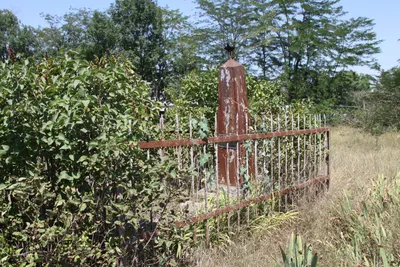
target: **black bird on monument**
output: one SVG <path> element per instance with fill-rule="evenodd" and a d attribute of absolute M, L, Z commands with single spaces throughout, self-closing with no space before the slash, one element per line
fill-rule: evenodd
<path fill-rule="evenodd" d="M 230 45 L 231 44 L 227 43 L 224 49 L 227 51 L 230 57 L 231 58 L 232 58 L 234 50 L 235 50 L 235 47 Z"/>

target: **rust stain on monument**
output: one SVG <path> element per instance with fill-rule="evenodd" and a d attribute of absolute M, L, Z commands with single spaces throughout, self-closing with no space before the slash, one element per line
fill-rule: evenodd
<path fill-rule="evenodd" d="M 217 117 L 217 132 L 218 136 L 223 136 L 247 134 L 250 124 L 250 116 L 248 110 L 248 102 L 247 91 L 244 66 L 230 58 L 226 63 L 221 66 L 219 70 L 219 101 Z M 246 151 L 242 141 L 239 144 L 239 152 L 237 149 L 237 143 L 222 144 L 218 145 L 218 171 L 219 183 L 232 186 L 238 185 L 238 181 L 242 185 L 244 177 L 240 175 L 240 170 L 248 164 L 250 176 L 253 176 L 254 168 L 254 157 L 249 154 L 249 162 L 246 161 Z"/>

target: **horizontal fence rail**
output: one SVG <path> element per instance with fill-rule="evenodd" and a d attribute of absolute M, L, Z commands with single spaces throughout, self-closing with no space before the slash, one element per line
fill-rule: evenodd
<path fill-rule="evenodd" d="M 275 210 L 282 211 L 289 210 L 296 201 L 305 194 L 307 187 L 328 188 L 330 179 L 329 130 L 326 126 L 326 118 L 319 115 L 311 116 L 302 116 L 287 111 L 276 116 L 260 116 L 246 119 L 246 134 L 234 134 L 218 136 L 215 127 L 210 127 L 208 123 L 192 117 L 181 119 L 177 116 L 160 117 L 160 141 L 139 142 L 139 147 L 147 152 L 147 157 L 162 161 L 168 159 L 176 162 L 176 183 L 167 190 L 179 190 L 180 199 L 171 204 L 180 215 L 180 219 L 172 223 L 178 228 L 192 227 L 194 240 L 199 236 L 204 236 L 207 243 L 213 238 L 218 238 L 221 232 L 229 233 L 247 226 L 254 220 Z"/>
<path fill-rule="evenodd" d="M 204 214 L 190 218 L 189 220 L 176 222 L 175 225 L 178 227 L 183 227 L 210 219 L 219 215 L 226 214 L 226 213 L 238 210 L 242 208 L 251 206 L 252 204 L 256 204 L 261 202 L 285 195 L 296 190 L 300 190 L 315 184 L 325 182 L 330 179 L 327 177 L 322 177 L 316 179 L 310 180 L 300 185 L 299 185 L 266 195 L 261 196 L 245 201 L 239 203 L 234 205 L 227 206 L 223 208 L 216 210 L 206 214 Z"/>
<path fill-rule="evenodd" d="M 277 137 L 293 136 L 297 135 L 328 132 L 330 130 L 327 128 L 315 128 L 317 129 L 298 130 L 294 131 L 278 132 L 274 132 L 255 134 L 249 134 L 235 135 L 216 137 L 212 137 L 204 139 L 185 139 L 175 140 L 153 141 L 149 141 L 147 142 L 143 141 L 139 142 L 139 146 L 141 149 L 160 148 L 164 148 L 184 146 L 200 145 L 204 145 L 217 143 L 236 142 L 249 140 L 266 139 Z"/>

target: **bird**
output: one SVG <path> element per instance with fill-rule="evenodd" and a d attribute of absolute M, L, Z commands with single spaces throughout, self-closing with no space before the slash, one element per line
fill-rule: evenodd
<path fill-rule="evenodd" d="M 224 49 L 228 52 L 229 55 L 232 59 L 232 55 L 235 49 L 235 47 L 230 45 L 231 44 L 227 43 Z"/>

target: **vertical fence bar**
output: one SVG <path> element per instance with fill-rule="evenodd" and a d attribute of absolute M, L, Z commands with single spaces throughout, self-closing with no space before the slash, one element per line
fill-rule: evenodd
<path fill-rule="evenodd" d="M 319 136 L 319 157 L 318 168 L 320 171 L 321 173 L 322 165 L 322 139 L 323 133 L 320 133 Z M 319 124 L 318 122 L 319 127 L 322 127 L 322 118 L 320 113 L 319 116 Z"/>
<path fill-rule="evenodd" d="M 256 139 L 254 143 L 254 159 L 255 165 L 254 176 L 254 183 L 257 187 L 256 191 L 259 196 L 260 193 L 258 189 L 260 185 L 259 186 L 258 171 L 258 139 Z M 254 129 L 255 133 L 258 133 L 257 128 L 257 122 L 258 124 L 257 116 L 255 116 L 254 119 Z M 258 205 L 254 205 L 255 209 L 253 209 L 255 218 L 258 218 Z"/>
<path fill-rule="evenodd" d="M 324 139 L 324 157 L 325 165 L 324 163 L 325 168 L 324 169 L 324 173 L 327 174 L 327 160 L 326 162 L 327 156 L 326 157 L 327 153 L 327 133 L 325 132 L 323 137 Z M 324 113 L 324 119 L 323 124 L 326 129 L 326 116 Z"/>
<path fill-rule="evenodd" d="M 195 179 L 193 173 L 195 168 L 194 163 L 194 149 L 193 145 L 191 146 L 190 147 L 190 166 L 192 174 L 191 175 L 191 186 L 192 196 L 193 198 L 196 194 L 196 201 L 198 200 L 197 191 L 195 195 Z M 192 115 L 190 115 L 189 118 L 189 136 L 191 140 L 193 137 Z"/>
<path fill-rule="evenodd" d="M 263 157 L 262 163 L 263 163 L 262 175 L 261 176 L 264 181 L 267 176 L 268 171 L 267 170 L 267 147 L 268 143 L 267 139 L 263 139 L 262 141 Z M 266 116 L 262 116 L 262 126 L 264 127 L 263 131 L 268 132 L 267 124 L 267 120 Z M 269 174 L 270 176 L 270 171 Z"/>
<path fill-rule="evenodd" d="M 326 134 L 327 136 L 327 154 L 326 158 L 327 164 L 327 174 L 328 178 L 327 185 L 327 189 L 329 189 L 330 181 L 330 131 L 328 130 Z"/>
<path fill-rule="evenodd" d="M 209 175 L 206 170 L 207 168 L 207 162 L 206 165 L 203 166 L 204 170 L 204 187 L 205 205 L 205 212 L 208 213 L 208 175 Z M 208 219 L 205 221 L 206 225 L 206 245 L 209 246 L 209 221 Z M 203 145 L 203 155 L 206 155 L 207 151 L 206 150 L 206 145 Z"/>
<path fill-rule="evenodd" d="M 240 143 L 238 142 L 236 142 L 236 156 L 237 160 L 236 165 L 236 190 L 237 196 L 236 194 L 237 200 L 238 201 L 240 201 L 241 197 L 240 187 L 241 169 L 241 158 L 240 148 L 241 150 Z M 240 215 L 241 209 L 238 209 L 237 212 L 237 230 L 239 233 L 240 229 L 241 217 Z M 239 117 L 237 113 L 236 115 L 236 125 L 238 125 L 238 121 Z M 239 135 L 239 130 L 237 126 L 236 130 L 236 134 Z"/>
<path fill-rule="evenodd" d="M 303 179 L 302 183 L 303 182 L 307 180 L 307 148 L 307 144 L 306 139 L 307 141 L 307 136 L 305 133 L 303 136 L 303 173 L 304 171 Z M 307 116 L 303 115 L 303 128 L 304 130 L 307 129 L 306 121 L 306 117 Z"/>
<path fill-rule="evenodd" d="M 162 114 L 160 118 L 161 135 L 162 142 L 163 141 L 165 140 L 164 131 L 164 115 Z M 164 160 L 165 152 L 164 148 L 161 148 L 160 153 L 162 163 Z M 166 184 L 166 180 L 163 180 L 164 188 L 164 193 L 166 193 L 166 188 L 167 188 Z M 168 216 L 167 218 L 167 224 L 168 222 Z"/>
<path fill-rule="evenodd" d="M 278 191 L 282 190 L 281 189 L 281 139 L 282 138 L 278 137 L 278 173 Z M 281 131 L 280 124 L 280 115 L 278 112 L 278 117 L 277 121 L 278 131 L 279 133 Z M 280 195 L 278 200 L 279 212 L 281 208 L 281 197 Z"/>
<path fill-rule="evenodd" d="M 274 168 L 273 159 L 274 161 L 274 143 L 275 139 L 273 138 L 271 138 L 270 145 L 271 143 L 270 160 L 271 170 L 270 175 L 271 173 L 271 178 L 272 186 L 271 191 L 272 193 L 275 189 L 275 185 Z M 270 117 L 271 121 L 271 132 L 275 131 L 274 130 L 273 123 L 273 117 L 272 113 Z"/>
<path fill-rule="evenodd" d="M 268 192 L 267 190 L 268 186 L 267 181 L 273 186 L 273 179 L 271 175 L 272 167 L 272 150 L 267 148 L 270 143 L 272 146 L 272 142 L 268 142 L 268 140 L 264 138 L 263 142 L 263 146 L 262 146 L 264 151 L 263 162 L 263 173 L 262 178 L 263 176 L 262 184 L 262 188 L 263 194 L 267 194 Z M 271 168 L 269 172 L 268 173 L 267 161 L 267 153 L 269 149 L 269 156 L 270 164 L 269 164 Z M 265 131 L 268 132 L 267 120 L 267 116 L 263 116 L 264 123 L 265 127 Z M 267 213 L 267 204 L 268 203 L 264 202 L 264 215 L 268 214 Z M 270 179 L 266 181 L 267 175 L 268 174 L 269 178 Z M 272 124 L 272 120 L 271 118 L 271 122 Z"/>
<path fill-rule="evenodd" d="M 289 179 L 288 178 L 288 157 L 289 137 L 283 137 L 285 146 L 284 146 L 285 164 L 285 175 L 283 176 L 284 178 L 284 184 L 283 189 L 285 189 L 289 186 L 288 183 Z M 287 131 L 288 129 L 288 120 L 287 111 L 285 108 L 285 115 L 284 113 L 285 119 L 285 127 L 284 131 Z M 286 193 L 284 198 L 285 202 L 285 210 L 287 210 L 288 199 L 288 195 Z"/>
<path fill-rule="evenodd" d="M 164 131 L 164 115 L 162 114 L 160 118 L 160 122 L 161 134 L 161 140 L 163 141 L 165 140 Z M 160 150 L 160 154 L 162 161 L 164 157 L 164 150 L 162 147 Z"/>
<path fill-rule="evenodd" d="M 226 177 L 225 177 L 227 188 L 227 201 L 226 205 L 230 205 L 230 166 L 230 162 L 229 158 L 230 158 L 229 148 L 229 144 L 227 141 L 226 146 Z M 230 212 L 227 213 L 228 232 L 230 232 L 231 225 L 230 224 Z M 226 134 L 228 131 L 228 125 L 225 125 L 226 129 Z"/>
<path fill-rule="evenodd" d="M 297 144 L 298 142 L 297 149 L 297 180 L 297 184 L 300 184 L 301 174 L 301 148 L 300 150 L 301 142 L 301 136 L 299 135 L 297 135 Z M 297 129 L 300 130 L 300 114 L 298 114 L 297 119 Z"/>
<path fill-rule="evenodd" d="M 247 178 L 246 184 L 247 182 L 246 186 L 250 187 L 250 183 L 249 168 L 249 152 L 247 147 L 245 147 L 246 151 L 246 180 Z M 246 129 L 245 130 L 247 135 L 249 132 L 249 122 L 247 113 L 245 113 L 245 125 Z M 251 207 L 247 206 L 247 225 L 249 225 L 250 221 L 250 208 Z M 249 191 L 250 193 L 250 188 L 246 188 L 248 189 L 248 193 L 246 194 L 248 199 L 250 198 Z M 247 141 L 251 142 L 250 140 Z"/>
<path fill-rule="evenodd" d="M 308 152 L 308 156 L 307 157 L 309 161 L 308 164 L 309 170 L 309 174 L 307 178 L 309 181 L 310 177 L 313 178 L 313 171 L 314 173 L 312 162 L 313 164 L 313 138 L 312 134 L 309 134 L 308 136 L 309 148 L 307 152 Z M 312 129 L 313 127 L 313 122 L 311 113 L 308 117 L 309 123 L 309 128 Z"/>
<path fill-rule="evenodd" d="M 189 149 L 190 156 L 190 160 L 191 180 L 191 197 L 195 199 L 195 201 L 198 201 L 198 197 L 197 190 L 195 193 L 195 182 L 194 171 L 195 167 L 194 158 L 194 147 L 192 144 Z M 192 116 L 190 113 L 189 120 L 189 138 L 192 139 L 193 137 L 193 129 Z M 193 229 L 193 241 L 196 242 L 197 240 L 197 228 L 196 224 L 194 224 Z"/>
<path fill-rule="evenodd" d="M 178 162 L 178 170 L 181 170 L 181 155 L 182 147 L 180 146 L 179 145 L 176 149 L 177 156 Z M 179 117 L 177 113 L 176 115 L 176 136 L 179 141 L 180 137 L 180 132 L 179 121 Z"/>
<path fill-rule="evenodd" d="M 129 130 L 129 135 L 131 135 L 132 131 L 132 120 L 129 120 L 128 123 L 129 127 L 128 132 Z M 131 157 L 130 162 L 130 167 L 132 170 L 133 166 L 133 160 Z M 149 159 L 149 156 L 147 156 L 147 159 Z M 149 151 L 148 149 L 147 151 Z"/>
<path fill-rule="evenodd" d="M 294 143 L 294 136 L 291 136 L 290 154 L 291 156 L 291 178 L 290 176 L 291 185 L 292 187 L 295 183 L 294 174 L 294 152 L 295 148 Z M 294 128 L 294 120 L 293 113 L 291 113 L 291 129 L 293 132 Z M 293 193 L 292 196 L 292 200 L 294 196 L 294 194 Z"/>
<path fill-rule="evenodd" d="M 216 143 L 214 144 L 215 156 L 215 179 L 216 193 L 216 197 L 217 209 L 221 208 L 220 207 L 220 201 L 219 182 L 219 178 L 218 173 L 219 175 L 218 160 L 218 144 Z M 217 224 L 217 236 L 219 239 L 220 229 L 220 216 L 217 216 L 217 220 L 216 218 Z M 214 136 L 217 137 L 217 114 L 215 114 L 215 127 Z"/>
<path fill-rule="evenodd" d="M 317 177 L 318 173 L 317 160 L 317 138 L 318 134 L 316 133 L 312 135 L 314 135 L 314 165 L 314 178 Z M 314 128 L 317 128 L 316 115 L 314 115 Z"/>

